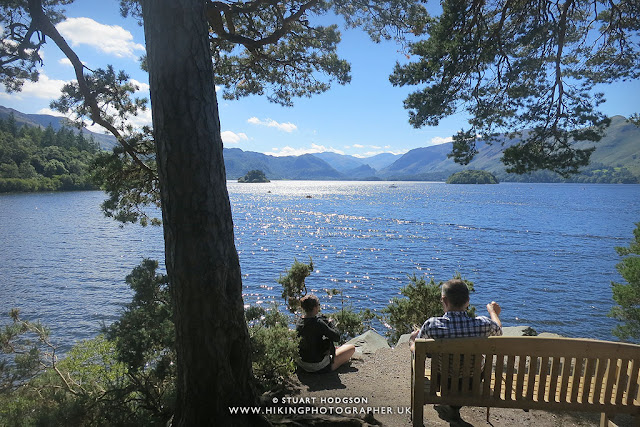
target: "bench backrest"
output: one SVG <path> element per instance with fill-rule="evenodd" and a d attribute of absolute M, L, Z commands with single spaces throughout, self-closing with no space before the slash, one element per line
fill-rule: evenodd
<path fill-rule="evenodd" d="M 425 374 L 431 380 L 412 397 L 423 398 L 425 403 L 436 403 L 445 401 L 450 404 L 493 407 L 512 407 L 538 409 L 576 409 L 601 412 L 625 412 L 635 414 L 640 413 L 640 346 L 629 344 L 583 339 L 526 337 L 490 337 L 437 340 L 416 339 L 415 370 L 420 373 L 427 353 L 432 357 L 431 368 Z M 424 384 L 424 379 L 413 385 Z"/>

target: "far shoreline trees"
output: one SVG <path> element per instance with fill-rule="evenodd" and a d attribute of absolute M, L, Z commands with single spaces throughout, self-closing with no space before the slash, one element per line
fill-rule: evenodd
<path fill-rule="evenodd" d="M 98 154 L 99 146 L 91 137 L 87 137 L 81 132 L 74 132 L 71 128 L 63 127 L 56 131 L 50 126 L 43 128 L 24 125 L 19 127 L 11 114 L 5 119 L 0 119 L 0 193 L 13 192 L 66 191 L 97 189 L 90 177 L 92 163 Z"/>

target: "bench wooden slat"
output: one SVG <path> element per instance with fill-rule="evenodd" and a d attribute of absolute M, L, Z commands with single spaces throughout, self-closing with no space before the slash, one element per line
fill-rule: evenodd
<path fill-rule="evenodd" d="M 609 359 L 598 359 L 594 386 L 593 399 L 595 402 L 599 402 L 604 403 L 604 393 L 606 385 L 605 380 L 608 370 Z"/>
<path fill-rule="evenodd" d="M 473 390 L 472 395 L 477 397 L 481 395 L 482 389 L 482 382 L 481 380 L 483 372 L 483 364 L 484 356 L 480 354 L 475 354 L 473 362 L 473 381 L 472 386 Z"/>
<path fill-rule="evenodd" d="M 537 395 L 537 401 L 549 401 L 547 382 L 550 357 L 542 357 L 539 369 L 539 378 L 537 381 L 538 386 Z"/>
<path fill-rule="evenodd" d="M 590 399 L 592 395 L 591 390 L 591 385 L 597 362 L 597 360 L 592 358 L 588 358 L 586 362 L 586 371 L 583 377 L 583 383 L 581 396 L 580 401 L 583 403 L 598 403 L 594 402 Z"/>
<path fill-rule="evenodd" d="M 635 359 L 634 362 L 630 377 L 631 378 L 629 391 L 628 398 L 634 405 L 640 405 L 640 397 L 638 394 L 640 390 L 640 359 Z"/>
<path fill-rule="evenodd" d="M 573 368 L 573 377 L 571 391 L 571 403 L 578 403 L 578 395 L 580 387 L 581 372 L 583 372 L 585 359 L 581 358 L 576 358 L 576 362 Z"/>
<path fill-rule="evenodd" d="M 452 380 L 446 380 L 451 389 L 451 394 L 461 395 L 460 389 L 461 385 L 459 380 L 461 371 L 460 360 L 460 354 L 453 354 L 450 358 L 450 364 L 453 360 L 453 365 L 445 378 L 449 378 Z"/>
<path fill-rule="evenodd" d="M 628 358 L 620 361 L 617 365 L 616 369 L 617 375 L 615 382 L 617 385 L 615 388 L 615 404 L 619 405 L 623 404 L 623 397 L 627 392 L 629 384 L 629 378 L 628 369 L 630 368 Z"/>
<path fill-rule="evenodd" d="M 434 376 L 431 381 L 431 389 L 429 390 L 429 394 L 434 396 L 439 389 L 440 385 L 438 382 L 437 376 Z M 436 372 L 440 371 L 440 362 L 441 358 L 439 357 L 434 358 L 436 359 L 432 359 L 432 372 Z"/>
<path fill-rule="evenodd" d="M 466 393 L 470 393 L 473 382 L 473 378 L 474 374 L 473 367 L 475 359 L 475 355 L 468 356 L 468 355 L 464 358 L 463 371 L 463 389 Z"/>
<path fill-rule="evenodd" d="M 502 377 L 504 366 L 504 355 L 498 354 L 496 356 L 495 369 L 494 384 L 492 384 L 493 391 L 493 397 L 497 399 L 503 399 L 502 391 L 503 381 L 503 375 Z"/>
<path fill-rule="evenodd" d="M 534 401 L 534 390 L 536 382 L 535 380 L 536 374 L 538 367 L 538 357 L 530 357 L 529 360 L 528 373 L 526 381 L 524 387 L 526 391 L 526 400 Z"/>
<path fill-rule="evenodd" d="M 600 359 L 598 362 L 598 373 L 596 377 L 595 395 L 594 399 L 603 403 L 611 401 L 611 388 L 613 384 L 613 379 L 609 379 L 609 377 L 615 375 L 615 368 L 613 368 L 614 359 Z M 607 400 L 607 394 L 609 394 L 609 398 Z M 602 364 L 602 370 L 600 367 Z"/>
<path fill-rule="evenodd" d="M 606 377 L 606 382 L 603 389 L 603 403 L 616 403 L 612 401 L 612 397 L 615 387 L 615 380 L 617 376 L 618 360 L 616 359 L 609 359 L 607 368 Z"/>
<path fill-rule="evenodd" d="M 561 383 L 559 392 L 560 396 L 559 401 L 566 402 L 570 400 L 571 393 L 569 389 L 569 385 L 570 375 L 572 371 L 575 360 L 574 358 L 567 358 L 563 357 L 562 373 L 561 378 Z"/>
<path fill-rule="evenodd" d="M 519 358 L 518 365 L 518 374 L 516 380 L 516 400 L 522 400 L 526 394 L 526 390 L 524 390 L 524 395 L 523 393 L 525 374 L 527 363 L 527 357 L 523 355 L 517 357 Z"/>
<path fill-rule="evenodd" d="M 441 362 L 441 370 L 436 372 L 432 372 L 432 377 L 436 377 L 438 372 L 443 373 L 439 377 L 440 388 L 443 396 L 449 395 L 449 384 L 451 384 L 447 381 L 447 377 L 450 370 L 449 366 L 451 361 L 448 353 L 444 353 L 440 355 Z"/>
<path fill-rule="evenodd" d="M 563 364 L 562 357 L 556 357 L 551 360 L 550 384 L 548 396 L 550 401 L 554 401 L 558 402 L 563 400 L 558 385 L 558 381 L 561 380 L 561 375 L 560 375 Z"/>
<path fill-rule="evenodd" d="M 483 371 L 483 380 L 482 397 L 484 398 L 490 396 L 490 391 L 492 371 L 493 361 L 493 355 L 489 355 L 485 360 L 485 367 Z"/>
<path fill-rule="evenodd" d="M 514 389 L 513 384 L 514 386 L 514 381 L 516 377 L 516 355 L 507 356 L 507 361 L 506 380 L 504 398 L 506 400 L 516 400 L 516 397 L 513 391 Z"/>

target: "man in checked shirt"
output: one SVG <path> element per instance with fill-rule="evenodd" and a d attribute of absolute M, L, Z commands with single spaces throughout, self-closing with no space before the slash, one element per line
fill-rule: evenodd
<path fill-rule="evenodd" d="M 499 316 L 502 308 L 494 301 L 486 305 L 490 318 L 484 316 L 472 317 L 467 314 L 467 309 L 469 305 L 469 290 L 464 281 L 459 279 L 453 279 L 444 283 L 441 288 L 441 301 L 445 312 L 442 316 L 428 318 L 420 329 L 413 332 L 410 338 L 410 347 L 413 352 L 416 338 L 430 338 L 435 339 L 492 336 L 502 335 L 502 326 Z M 441 418 L 451 422 L 461 420 L 459 406 L 438 405 L 434 406 Z"/>

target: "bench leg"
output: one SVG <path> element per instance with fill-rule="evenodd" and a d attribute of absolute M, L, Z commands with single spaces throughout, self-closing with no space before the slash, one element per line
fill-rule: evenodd
<path fill-rule="evenodd" d="M 426 353 L 418 352 L 414 352 L 412 357 L 413 359 L 411 381 L 412 422 L 413 427 L 423 427 L 424 396 L 425 382 L 425 371 Z"/>
<path fill-rule="evenodd" d="M 615 426 L 616 426 L 616 424 L 612 422 L 610 422 L 610 417 L 614 416 L 611 414 L 601 413 L 600 426 L 601 427 L 609 427 L 610 425 Z M 639 418 L 634 416 L 633 422 L 632 424 L 636 427 L 640 427 L 640 424 L 637 423 Z"/>
<path fill-rule="evenodd" d="M 414 405 L 412 408 L 412 426 L 415 427 L 424 427 L 423 420 L 423 416 L 424 406 L 420 405 Z"/>
<path fill-rule="evenodd" d="M 487 423 L 491 424 L 490 423 L 490 407 L 487 407 L 486 410 L 486 419 Z"/>

